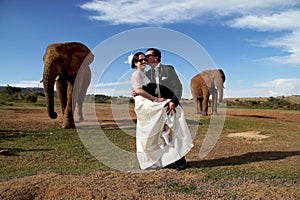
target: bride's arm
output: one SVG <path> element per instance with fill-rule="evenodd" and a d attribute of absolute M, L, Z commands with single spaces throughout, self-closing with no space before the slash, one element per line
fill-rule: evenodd
<path fill-rule="evenodd" d="M 154 102 L 161 102 L 166 100 L 163 98 L 158 98 L 153 96 L 147 92 L 143 89 L 142 88 L 143 84 L 146 84 L 143 82 L 143 78 L 141 77 L 144 75 L 137 71 L 135 72 L 134 72 L 131 78 L 132 82 L 133 92 L 132 90 L 132 95 L 135 96 L 134 93 L 138 94 L 147 99 Z"/>
<path fill-rule="evenodd" d="M 148 93 L 144 90 L 141 88 L 136 88 L 135 91 L 138 95 L 140 95 L 145 98 L 154 102 L 159 102 L 163 101 L 162 98 L 159 98 L 155 97 Z"/>

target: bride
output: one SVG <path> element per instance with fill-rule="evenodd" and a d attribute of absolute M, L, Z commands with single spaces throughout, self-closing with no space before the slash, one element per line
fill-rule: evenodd
<path fill-rule="evenodd" d="M 131 78 L 133 91 L 137 94 L 134 98 L 135 100 L 135 112 L 137 117 L 136 138 L 136 142 L 137 156 L 141 169 L 158 169 L 173 163 L 186 155 L 193 146 L 192 140 L 184 115 L 183 109 L 179 106 L 176 107 L 176 113 L 172 115 L 168 115 L 166 106 L 170 101 L 170 99 L 158 98 L 152 95 L 154 91 L 150 91 L 153 86 L 149 87 L 151 84 L 149 79 L 146 75 L 144 70 L 147 64 L 147 59 L 142 51 L 133 55 L 131 68 L 136 69 L 133 73 Z"/>

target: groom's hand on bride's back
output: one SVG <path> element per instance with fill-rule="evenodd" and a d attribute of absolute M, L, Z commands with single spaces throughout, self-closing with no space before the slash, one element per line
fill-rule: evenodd
<path fill-rule="evenodd" d="M 134 97 L 138 95 L 138 93 L 134 90 L 132 90 L 131 93 L 132 97 Z"/>

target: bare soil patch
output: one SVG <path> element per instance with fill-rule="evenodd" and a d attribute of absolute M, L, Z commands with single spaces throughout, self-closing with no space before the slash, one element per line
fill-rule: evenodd
<path fill-rule="evenodd" d="M 203 160 L 199 161 L 198 152 L 203 138 L 195 138 L 195 147 L 187 156 L 187 160 L 190 166 L 187 170 L 178 172 L 174 169 L 164 169 L 142 173 L 110 171 L 101 171 L 92 173 L 88 175 L 68 175 L 53 173 L 45 173 L 32 176 L 16 178 L 0 182 L 0 199 L 115 199 L 235 199 L 300 199 L 300 181 L 284 179 L 264 179 L 256 177 L 246 176 L 232 178 L 210 179 L 206 175 L 205 170 L 218 166 L 250 165 L 249 169 L 265 167 L 258 163 L 273 159 L 279 164 L 295 166 L 299 163 L 300 157 L 299 148 L 284 146 L 274 149 L 271 143 L 267 142 L 272 137 L 264 138 L 257 132 L 250 132 L 224 134 L 212 152 Z M 61 126 L 61 119 L 49 120 L 45 108 L 24 107 L 20 108 L 12 107 L 1 108 L 0 122 L 8 129 L 17 131 L 24 128 L 29 129 L 56 128 Z M 251 117 L 259 119 L 279 119 L 284 124 L 300 129 L 300 113 L 294 112 L 278 112 L 247 110 L 242 111 L 228 110 L 227 116 Z M 104 107 L 98 115 L 99 121 L 104 129 L 118 129 L 108 106 Z M 192 109 L 187 111 L 186 117 L 192 113 Z M 266 167 L 271 167 L 272 163 L 267 162 Z M 231 134 L 236 134 L 239 138 L 229 136 Z M 245 138 L 254 138 L 255 140 L 240 139 Z"/>
<path fill-rule="evenodd" d="M 50 174 L 43 174 L 16 179 L 0 183 L 0 199 L 7 199 L 21 200 L 25 199 L 192 199 L 265 199 L 295 199 L 299 198 L 299 183 L 291 181 L 277 180 L 266 180 L 251 178 L 240 178 L 203 181 L 199 181 L 199 177 L 187 172 L 178 172 L 173 170 L 166 169 L 145 173 L 138 173 L 109 171 L 103 172 L 96 172 L 88 176 L 81 176 L 61 175 L 52 173 Z"/>
<path fill-rule="evenodd" d="M 262 135 L 261 136 L 260 131 L 244 131 L 246 132 L 242 132 L 232 133 L 228 134 L 227 137 L 237 137 L 249 139 L 264 139 L 269 137 L 271 136 Z"/>

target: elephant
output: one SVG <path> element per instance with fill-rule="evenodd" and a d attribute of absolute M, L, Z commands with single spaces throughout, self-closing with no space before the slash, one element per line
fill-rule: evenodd
<path fill-rule="evenodd" d="M 224 84 L 226 78 L 224 73 L 222 69 L 217 69 L 213 70 L 204 70 L 200 73 L 196 75 L 191 79 L 190 86 L 191 92 L 195 106 L 196 113 L 200 113 L 200 110 L 203 117 L 208 115 L 208 104 L 210 93 L 212 96 L 212 114 L 218 114 L 217 110 L 218 92 L 219 94 L 219 102 L 221 103 L 223 100 L 223 88 L 224 90 L 223 82 Z"/>
<path fill-rule="evenodd" d="M 60 105 L 61 110 L 63 117 L 63 121 L 62 128 L 68 129 L 75 128 L 73 112 L 77 103 L 78 107 L 77 108 L 79 117 L 79 121 L 83 121 L 82 109 L 82 105 L 91 80 L 91 71 L 89 65 L 94 61 L 94 56 L 88 47 L 81 43 L 77 42 L 68 42 L 64 43 L 54 43 L 47 46 L 43 59 L 44 64 L 43 79 L 42 79 L 46 100 L 47 111 L 48 115 L 52 119 L 57 119 L 57 114 L 54 110 L 54 83 L 56 86 L 56 91 Z"/>

